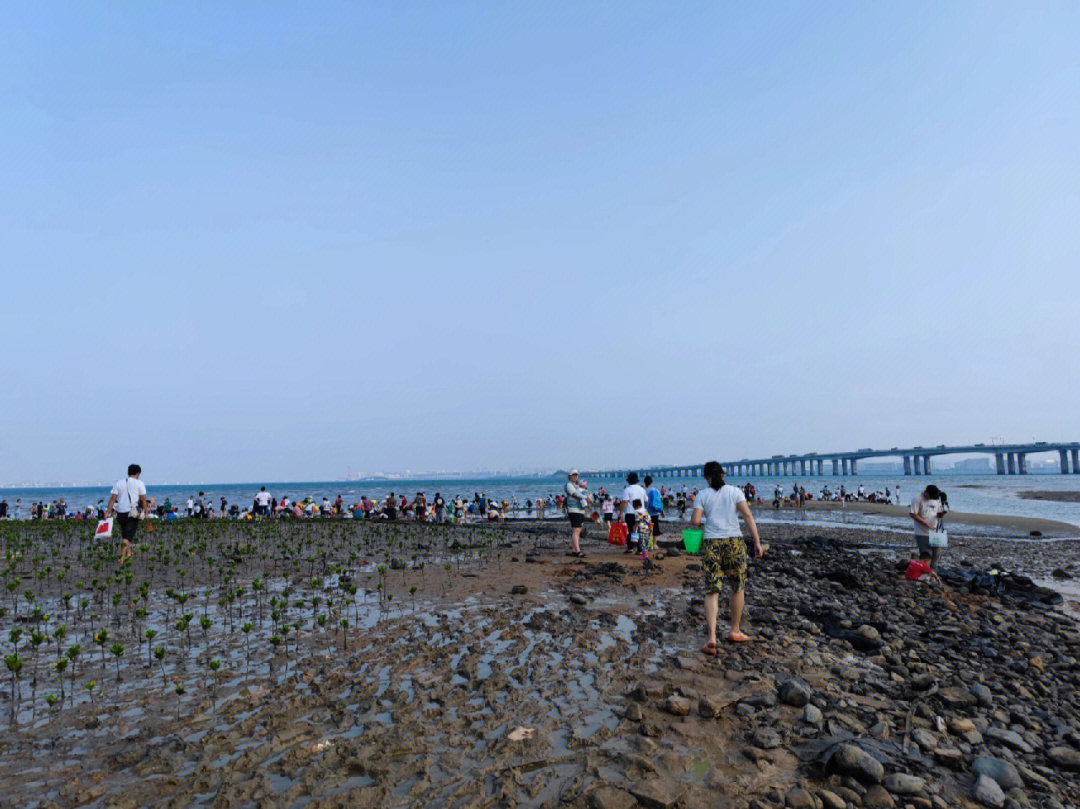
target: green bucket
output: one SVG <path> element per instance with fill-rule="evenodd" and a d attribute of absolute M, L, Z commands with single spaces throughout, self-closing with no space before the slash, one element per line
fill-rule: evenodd
<path fill-rule="evenodd" d="M 688 554 L 696 554 L 699 552 L 704 533 L 702 529 L 688 528 L 682 530 L 682 535 L 685 549 Z"/>

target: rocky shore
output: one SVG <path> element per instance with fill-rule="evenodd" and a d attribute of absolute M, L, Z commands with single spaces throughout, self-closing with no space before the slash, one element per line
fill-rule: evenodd
<path fill-rule="evenodd" d="M 703 656 L 699 565 L 674 544 L 650 568 L 598 540 L 593 527 L 584 561 L 565 556 L 565 526 L 523 523 L 493 528 L 504 559 L 467 570 L 419 569 L 416 559 L 399 561 L 394 578 L 400 596 L 424 575 L 425 598 L 362 629 L 351 629 L 331 647 L 299 648 L 288 675 L 247 678 L 237 688 L 219 671 L 216 692 L 186 699 L 157 688 L 153 666 L 113 710 L 82 703 L 59 718 L 9 730 L 2 740 L 3 804 L 33 807 L 109 806 L 304 807 L 589 807 L 593 809 L 763 807 L 1070 807 L 1080 805 L 1080 636 L 1075 603 L 1056 600 L 1014 578 L 990 595 L 973 574 L 994 568 L 1064 581 L 1079 575 L 1080 542 L 1008 543 L 982 537 L 956 540 L 943 564 L 963 587 L 939 588 L 902 579 L 908 541 L 901 535 L 772 525 L 763 533 L 769 552 L 751 566 L 745 627 L 755 639 L 746 645 L 723 644 L 716 658 Z"/>

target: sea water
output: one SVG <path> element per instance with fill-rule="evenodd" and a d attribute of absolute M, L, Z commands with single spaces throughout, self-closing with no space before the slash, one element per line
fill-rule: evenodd
<path fill-rule="evenodd" d="M 842 484 L 848 492 L 856 492 L 861 483 L 867 493 L 889 489 L 894 495 L 899 484 L 901 503 L 905 505 L 930 482 L 947 492 L 952 511 L 1056 520 L 1080 526 L 1080 503 L 1022 499 L 1019 494 L 1025 491 L 1080 491 L 1080 475 L 1030 474 L 1025 476 L 955 475 L 947 472 L 930 476 L 876 475 L 835 476 L 729 477 L 728 482 L 739 486 L 752 481 L 760 498 L 770 502 L 776 484 L 788 495 L 796 482 L 816 498 L 824 485 L 835 493 Z M 182 511 L 188 498 L 203 493 L 206 504 L 217 509 L 223 496 L 229 505 L 249 506 L 262 485 L 277 499 L 286 496 L 293 502 L 310 496 L 319 503 L 325 495 L 333 502 L 339 494 L 350 505 L 365 495 L 379 502 L 392 492 L 412 500 L 418 492 L 424 492 L 429 502 L 437 491 L 449 504 L 457 494 L 470 501 L 476 493 L 497 501 L 517 502 L 523 507 L 526 500 L 562 494 L 565 477 L 496 477 L 469 479 L 407 479 L 359 481 L 213 483 L 178 485 L 155 485 L 152 474 L 143 473 L 148 493 L 159 505 L 168 500 Z M 0 496 L 13 509 L 17 497 L 21 500 L 21 516 L 26 518 L 32 502 L 52 502 L 63 496 L 69 513 L 109 498 L 109 486 L 96 487 L 2 488 Z M 903 518 L 853 512 L 810 511 L 799 513 L 791 509 L 761 514 L 763 519 L 787 521 L 823 520 L 830 522 L 891 526 L 895 521 L 910 526 Z M 656 484 L 674 492 L 704 487 L 704 480 L 699 477 L 657 479 Z M 589 490 L 594 493 L 603 488 L 616 496 L 621 494 L 624 481 L 606 477 L 592 477 L 587 480 Z M 562 516 L 550 508 L 548 517 Z"/>

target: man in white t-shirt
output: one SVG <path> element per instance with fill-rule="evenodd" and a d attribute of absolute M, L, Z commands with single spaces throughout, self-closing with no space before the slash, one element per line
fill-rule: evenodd
<path fill-rule="evenodd" d="M 912 500 L 909 513 L 914 523 L 914 537 L 919 554 L 929 553 L 931 569 L 936 567 L 942 548 L 930 546 L 929 534 L 937 529 L 939 518 L 944 512 L 941 500 L 941 493 L 937 486 L 931 484 Z"/>
<path fill-rule="evenodd" d="M 641 551 L 630 539 L 633 535 L 637 520 L 633 505 L 634 500 L 638 500 L 644 505 L 647 501 L 646 490 L 638 482 L 638 476 L 636 472 L 630 472 L 626 477 L 627 485 L 624 489 L 623 496 L 619 506 L 619 519 L 626 523 L 628 540 L 624 553 L 632 553 L 636 550 Z"/>
<path fill-rule="evenodd" d="M 262 516 L 269 516 L 270 510 L 271 495 L 266 491 L 266 487 L 262 486 L 255 497 L 256 513 Z"/>
<path fill-rule="evenodd" d="M 140 479 L 141 467 L 137 464 L 130 464 L 127 477 L 117 481 L 112 488 L 106 510 L 106 518 L 115 515 L 120 528 L 121 543 L 120 565 L 132 557 L 131 542 L 135 536 L 140 514 L 146 512 L 146 487 Z"/>

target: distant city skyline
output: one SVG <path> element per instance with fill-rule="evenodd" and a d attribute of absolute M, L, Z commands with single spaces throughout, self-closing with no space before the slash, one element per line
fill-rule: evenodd
<path fill-rule="evenodd" d="M 807 4 L 757 3 L 333 4 L 19 4 L 8 7 L 0 38 L 0 250 L 4 263 L 4 385 L 0 386 L 0 480 L 109 480 L 137 461 L 149 480 L 308 480 L 363 471 L 601 468 L 830 449 L 987 441 L 989 437 L 1075 439 L 1080 350 L 1075 307 L 1080 294 L 1080 4 Z"/>

